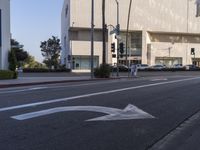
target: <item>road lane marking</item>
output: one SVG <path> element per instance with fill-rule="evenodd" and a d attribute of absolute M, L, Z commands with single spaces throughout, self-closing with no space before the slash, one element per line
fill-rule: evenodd
<path fill-rule="evenodd" d="M 10 117 L 12 118 L 21 121 L 25 120 L 39 117 L 57 113 L 61 112 L 78 111 L 87 111 L 103 113 L 108 114 L 108 115 L 103 116 L 87 120 L 85 121 L 103 121 L 120 120 L 124 120 L 143 119 L 151 119 L 155 118 L 155 117 L 147 113 L 135 106 L 131 104 L 129 104 L 126 108 L 122 110 L 120 109 L 107 107 L 97 106 L 74 106 L 60 107 L 33 112 L 19 115 Z"/>
<path fill-rule="evenodd" d="M 7 94 L 14 93 L 25 92 L 37 90 L 46 89 L 49 87 L 35 87 L 33 88 L 29 88 L 18 90 L 7 91 L 3 91 L 3 93 L 1 90 L 0 94 Z"/>
<path fill-rule="evenodd" d="M 149 80 L 151 81 L 167 81 L 169 79 L 165 78 L 156 78 L 154 79 Z"/>
<path fill-rule="evenodd" d="M 143 85 L 132 87 L 125 88 L 113 90 L 100 92 L 93 93 L 87 94 L 76 96 L 68 97 L 66 98 L 56 99 L 45 101 L 32 103 L 19 105 L 13 106 L 8 107 L 0 108 L 0 112 L 11 110 L 24 108 L 37 106 L 42 105 L 56 103 L 61 102 L 65 102 L 71 100 L 77 99 L 90 97 L 95 96 L 109 94 L 120 92 L 131 90 L 150 87 L 161 85 L 176 83 L 185 81 L 189 81 L 193 80 L 200 79 L 200 77 L 196 77 L 196 78 L 183 79 L 179 80 L 164 82 L 157 83 L 151 84 Z"/>
<path fill-rule="evenodd" d="M 47 87 L 38 87 L 22 89 L 16 90 L 4 91 L 0 91 L 0 94 L 7 94 L 14 93 L 23 92 L 37 90 L 46 89 L 50 89 L 65 88 L 78 87 L 92 85 L 97 85 L 104 84 L 115 83 L 119 82 L 119 80 L 117 81 L 109 81 L 98 83 L 99 82 L 91 83 L 87 83 L 75 85 L 69 85 L 61 86 Z M 126 81 L 129 82 L 131 81 Z"/>

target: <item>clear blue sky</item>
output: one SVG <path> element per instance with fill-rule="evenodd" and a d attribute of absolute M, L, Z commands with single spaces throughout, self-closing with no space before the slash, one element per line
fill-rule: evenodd
<path fill-rule="evenodd" d="M 11 0 L 11 29 L 12 37 L 24 45 L 24 49 L 26 50 L 32 55 L 39 61 L 42 62 L 42 57 L 40 49 L 40 42 L 46 40 L 52 36 L 52 35 L 57 36 L 60 38 L 61 14 L 62 5 L 64 0 Z"/>

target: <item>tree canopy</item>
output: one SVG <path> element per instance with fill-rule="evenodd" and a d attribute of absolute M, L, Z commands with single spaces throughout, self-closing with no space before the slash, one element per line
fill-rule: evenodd
<path fill-rule="evenodd" d="M 24 50 L 23 45 L 20 44 L 17 40 L 13 39 L 11 39 L 11 50 L 9 54 L 10 69 L 15 70 L 14 68 L 18 67 L 33 68 L 45 68 L 45 66 L 41 63 L 37 62 L 34 57 L 30 55 L 27 51 Z"/>
<path fill-rule="evenodd" d="M 11 39 L 11 49 L 14 51 L 16 59 L 19 65 L 19 63 L 25 61 L 25 59 L 27 59 L 29 54 L 28 53 L 28 52 L 23 49 L 23 45 L 19 45 L 21 44 L 17 41 L 13 39 Z"/>
<path fill-rule="evenodd" d="M 44 63 L 46 64 L 48 68 L 51 68 L 53 65 L 55 69 L 59 67 L 59 62 L 61 47 L 60 43 L 60 39 L 56 38 L 58 37 L 52 36 L 52 38 L 50 38 L 46 41 L 41 42 L 40 48 L 41 48 L 42 55 L 44 58 L 43 64 Z"/>

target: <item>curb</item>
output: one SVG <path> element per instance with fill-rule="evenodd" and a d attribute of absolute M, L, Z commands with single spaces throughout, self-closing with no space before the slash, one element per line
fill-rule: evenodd
<path fill-rule="evenodd" d="M 20 87 L 25 86 L 38 85 L 49 84 L 64 83 L 71 83 L 75 82 L 73 83 L 80 82 L 95 81 L 110 80 L 114 80 L 119 79 L 121 78 L 97 78 L 93 79 L 85 79 L 73 80 L 69 80 L 53 81 L 37 82 L 24 83 L 8 84 L 0 84 L 0 88 L 4 88 L 15 87 Z"/>

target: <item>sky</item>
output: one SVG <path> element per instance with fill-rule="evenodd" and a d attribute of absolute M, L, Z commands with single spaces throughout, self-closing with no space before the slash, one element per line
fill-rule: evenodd
<path fill-rule="evenodd" d="M 29 52 L 30 55 L 34 56 L 37 61 L 42 62 L 43 58 L 41 54 L 40 46 L 40 42 L 43 41 L 47 40 L 53 36 L 58 36 L 56 37 L 60 38 L 61 22 L 61 15 L 62 5 L 64 0 L 11 0 L 11 30 L 12 38 L 16 40 L 21 44 L 24 45 L 24 49 Z"/>

